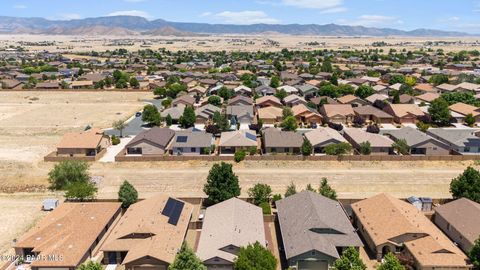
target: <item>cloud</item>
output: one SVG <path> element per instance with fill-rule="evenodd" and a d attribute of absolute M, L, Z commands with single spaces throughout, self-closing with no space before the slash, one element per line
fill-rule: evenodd
<path fill-rule="evenodd" d="M 18 5 L 17 5 L 12 6 L 16 9 L 25 9 L 28 7 L 25 5 L 20 4 Z"/>
<path fill-rule="evenodd" d="M 201 14 L 200 13 L 199 17 L 207 17 L 212 15 L 212 12 L 205 12 Z"/>
<path fill-rule="evenodd" d="M 339 23 L 351 25 L 372 26 L 378 27 L 382 25 L 395 24 L 403 24 L 404 22 L 396 17 L 391 16 L 377 15 L 362 15 L 353 20 L 348 20 L 342 19 L 338 21 Z"/>
<path fill-rule="evenodd" d="M 458 21 L 461 19 L 459 17 L 455 16 L 447 18 L 447 21 Z"/>
<path fill-rule="evenodd" d="M 300 8 L 317 9 L 332 9 L 340 6 L 343 4 L 343 0 L 282 0 L 282 5 L 292 6 Z"/>
<path fill-rule="evenodd" d="M 216 19 L 220 20 L 224 23 L 233 24 L 262 24 L 260 23 L 268 24 L 272 24 L 279 23 L 280 21 L 267 15 L 264 11 L 242 11 L 236 12 L 228 11 L 224 11 L 219 13 L 207 15 L 207 16 L 211 16 Z"/>
<path fill-rule="evenodd" d="M 109 13 L 107 16 L 137 16 L 147 18 L 147 19 L 152 17 L 148 12 L 137 10 L 127 10 L 123 11 L 117 11 Z"/>
<path fill-rule="evenodd" d="M 63 20 L 70 20 L 81 19 L 82 17 L 81 15 L 74 13 L 67 13 L 65 14 L 60 14 L 60 17 L 59 15 L 58 19 Z"/>
<path fill-rule="evenodd" d="M 346 12 L 348 9 L 344 7 L 333 7 L 335 8 L 326 9 L 321 11 L 320 14 L 328 14 L 339 13 Z"/>

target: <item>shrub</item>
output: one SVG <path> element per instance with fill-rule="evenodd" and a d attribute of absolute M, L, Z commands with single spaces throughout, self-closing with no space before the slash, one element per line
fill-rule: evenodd
<path fill-rule="evenodd" d="M 306 139 L 305 138 L 301 147 L 301 151 L 303 156 L 310 156 L 312 153 L 312 149 L 313 151 L 312 145 L 309 140 Z"/>
<path fill-rule="evenodd" d="M 376 125 L 369 125 L 366 130 L 367 132 L 377 134 L 380 132 L 380 128 Z"/>
<path fill-rule="evenodd" d="M 266 215 L 271 215 L 271 208 L 269 203 L 267 202 L 263 202 L 259 204 L 259 207 L 263 208 L 262 209 L 263 214 Z"/>
<path fill-rule="evenodd" d="M 136 189 L 127 181 L 124 181 L 122 185 L 120 187 L 118 194 L 119 201 L 122 202 L 122 206 L 123 208 L 127 208 L 138 200 L 138 193 Z"/>
<path fill-rule="evenodd" d="M 88 171 L 89 165 L 85 162 L 74 160 L 67 160 L 59 163 L 55 165 L 53 169 L 49 172 L 48 177 L 49 175 L 50 188 L 54 190 L 61 190 L 66 188 L 69 184 L 77 182 L 89 182 L 90 178 Z"/>
<path fill-rule="evenodd" d="M 249 155 L 255 155 L 257 152 L 257 147 L 253 146 L 248 148 Z"/>
<path fill-rule="evenodd" d="M 120 144 L 120 140 L 117 136 L 113 135 L 111 139 L 112 145 L 116 145 Z"/>
<path fill-rule="evenodd" d="M 360 143 L 360 148 L 359 150 L 360 154 L 365 155 L 370 155 L 372 150 L 371 147 L 371 146 L 370 142 L 367 141 L 365 142 Z"/>
<path fill-rule="evenodd" d="M 264 184 L 258 183 L 248 190 L 249 199 L 250 198 L 252 199 L 254 204 L 256 205 L 260 205 L 261 203 L 266 202 L 268 203 L 271 197 L 272 192 L 271 188 L 268 184 Z"/>
<path fill-rule="evenodd" d="M 234 157 L 235 162 L 239 163 L 240 162 L 244 160 L 246 156 L 246 152 L 242 150 L 235 152 Z"/>
<path fill-rule="evenodd" d="M 329 122 L 327 123 L 328 127 L 329 127 L 335 130 L 339 131 L 343 130 L 343 125 L 331 122 Z"/>
<path fill-rule="evenodd" d="M 239 252 L 237 253 L 237 257 L 234 261 L 234 270 L 275 270 L 277 266 L 277 260 L 268 249 L 262 246 L 259 242 L 255 242 L 254 244 L 250 244 L 245 247 L 241 247 Z"/>
<path fill-rule="evenodd" d="M 324 148 L 324 153 L 328 155 L 336 155 L 336 156 L 340 155 L 344 155 L 348 153 L 352 150 L 352 146 L 350 144 L 342 142 L 343 143 L 333 144 L 329 145 Z"/>
<path fill-rule="evenodd" d="M 88 182 L 75 182 L 71 183 L 67 186 L 65 196 L 67 200 L 77 200 L 81 201 L 88 200 L 92 200 L 94 199 L 98 189 L 97 188 L 92 182 L 86 181 Z"/>
<path fill-rule="evenodd" d="M 271 201 L 274 203 L 277 201 L 282 199 L 282 195 L 280 194 L 274 194 L 272 197 Z"/>

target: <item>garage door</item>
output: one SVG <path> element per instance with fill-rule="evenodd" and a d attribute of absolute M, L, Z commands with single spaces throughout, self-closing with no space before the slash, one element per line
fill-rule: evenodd
<path fill-rule="evenodd" d="M 136 266 L 135 265 L 134 270 L 166 270 L 166 266 L 162 265 L 163 266 L 158 265 L 160 266 Z"/>
<path fill-rule="evenodd" d="M 299 261 L 298 263 L 299 269 L 297 270 L 328 270 L 328 266 L 327 262 L 323 261 Z"/>
<path fill-rule="evenodd" d="M 207 268 L 207 270 L 233 270 L 233 266 L 231 265 L 208 265 Z"/>

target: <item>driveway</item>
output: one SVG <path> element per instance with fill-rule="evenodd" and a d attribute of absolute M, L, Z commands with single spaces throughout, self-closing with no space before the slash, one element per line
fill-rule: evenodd
<path fill-rule="evenodd" d="M 117 145 L 113 145 L 107 148 L 107 152 L 104 155 L 99 161 L 102 162 L 115 162 L 115 157 L 130 141 L 134 138 L 132 137 L 126 137 L 119 139 L 122 141 Z"/>
<path fill-rule="evenodd" d="M 142 121 L 142 116 L 138 117 L 132 116 L 131 118 L 126 121 L 127 122 L 127 126 L 126 127 L 123 131 L 123 136 L 136 136 L 136 135 L 149 128 L 146 128 L 146 123 Z M 110 136 L 114 135 L 118 137 L 120 136 L 120 132 L 119 131 L 112 128 L 105 130 L 105 134 Z"/>

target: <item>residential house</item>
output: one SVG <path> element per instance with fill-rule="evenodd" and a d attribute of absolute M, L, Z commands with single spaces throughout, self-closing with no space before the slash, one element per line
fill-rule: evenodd
<path fill-rule="evenodd" d="M 387 106 L 385 106 L 384 111 L 393 116 L 396 123 L 403 124 L 415 124 L 419 121 L 418 120 L 417 118 L 425 115 L 425 114 L 417 105 L 413 104 L 387 104 Z"/>
<path fill-rule="evenodd" d="M 419 104 L 423 103 L 425 104 L 429 104 L 434 100 L 440 97 L 440 94 L 436 93 L 427 92 L 429 93 L 420 94 L 422 95 L 415 96 L 415 104 L 419 105 Z"/>
<path fill-rule="evenodd" d="M 22 82 L 18 80 L 14 79 L 4 79 L 0 81 L 2 90 L 3 89 L 11 89 L 15 90 L 22 89 L 25 84 Z"/>
<path fill-rule="evenodd" d="M 302 95 L 306 97 L 310 97 L 315 96 L 319 89 L 319 88 L 313 85 L 307 83 L 307 84 L 300 85 L 296 87 Z"/>
<path fill-rule="evenodd" d="M 330 122 L 334 123 L 345 124 L 350 123 L 353 119 L 355 115 L 354 111 L 351 105 L 349 104 L 325 104 L 320 107 L 320 112 L 324 118 L 325 122 Z"/>
<path fill-rule="evenodd" d="M 52 90 L 59 89 L 60 87 L 59 83 L 57 82 L 40 82 L 36 84 L 35 88 L 38 89 Z"/>
<path fill-rule="evenodd" d="M 454 92 L 457 90 L 457 86 L 455 85 L 450 84 L 446 83 L 442 84 L 435 87 L 440 90 L 441 93 Z"/>
<path fill-rule="evenodd" d="M 313 148 L 313 154 L 319 154 L 324 152 L 324 148 L 330 145 L 334 144 L 343 143 L 347 143 L 346 139 L 337 131 L 331 128 L 327 127 L 320 127 L 304 134 L 305 138 L 310 142 Z"/>
<path fill-rule="evenodd" d="M 350 128 L 348 129 L 344 129 L 344 136 L 352 145 L 357 151 L 360 151 L 361 145 L 366 142 L 370 143 L 371 151 L 371 155 L 388 155 L 394 152 L 392 147 L 393 141 L 387 137 L 379 134 L 370 133 L 360 129 L 356 128 Z"/>
<path fill-rule="evenodd" d="M 243 95 L 238 95 L 228 100 L 228 105 L 231 106 L 239 105 L 252 106 L 253 104 L 253 100 L 251 97 L 241 96 Z"/>
<path fill-rule="evenodd" d="M 400 104 L 414 104 L 414 100 L 415 100 L 413 96 L 407 94 L 403 94 L 399 96 L 399 100 Z"/>
<path fill-rule="evenodd" d="M 393 122 L 393 116 L 373 106 L 369 105 L 368 105 L 363 106 L 354 108 L 353 109 L 356 115 L 360 116 L 368 122 L 373 122 L 379 124 L 388 124 Z"/>
<path fill-rule="evenodd" d="M 167 270 L 169 265 L 174 261 L 175 257 L 185 238 L 193 210 L 193 206 L 183 201 L 169 197 L 165 195 L 156 195 L 152 197 L 138 202 L 130 206 L 120 220 L 113 231 L 108 237 L 102 247 L 104 264 L 119 264 L 127 270 L 152 269 Z"/>
<path fill-rule="evenodd" d="M 28 268 L 34 270 L 46 270 L 50 269 L 73 270 L 77 269 L 79 265 L 95 256 L 94 251 L 103 240 L 110 228 L 115 222 L 121 214 L 120 203 L 105 203 L 93 202 L 91 203 L 62 203 L 56 208 L 33 226 L 29 231 L 19 238 L 14 244 L 15 254 L 24 258 L 29 263 Z"/>
<path fill-rule="evenodd" d="M 349 247 L 353 247 L 357 248 L 364 246 L 348 218 L 342 206 L 339 202 L 330 199 L 311 191 L 303 191 L 276 202 L 278 214 L 278 220 L 283 243 L 283 247 L 289 268 L 300 270 L 307 270 L 311 269 L 326 270 L 331 269 L 335 261 L 340 258 L 343 251 Z"/>
<path fill-rule="evenodd" d="M 278 91 L 282 90 L 286 92 L 286 93 L 290 95 L 293 94 L 298 94 L 299 92 L 300 91 L 296 88 L 292 86 L 288 85 L 283 85 L 285 86 L 281 86 L 277 88 Z"/>
<path fill-rule="evenodd" d="M 255 101 L 256 106 L 261 108 L 271 106 L 279 107 L 282 108 L 283 106 L 283 105 L 279 99 L 273 96 L 266 96 L 258 98 Z"/>
<path fill-rule="evenodd" d="M 175 134 L 175 132 L 168 128 L 153 127 L 152 129 L 148 130 L 142 132 L 136 136 L 125 146 L 127 155 L 162 155 L 166 154 L 171 141 Z"/>
<path fill-rule="evenodd" d="M 353 216 L 354 224 L 358 229 L 368 247 L 379 261 L 387 254 L 391 252 L 397 255 L 403 263 L 414 269 L 422 270 L 441 269 L 461 269 L 466 270 L 472 268 L 467 262 L 467 258 L 458 247 L 453 244 L 427 217 L 413 205 L 407 202 L 392 197 L 386 194 L 380 194 L 373 197 L 352 204 Z"/>
<path fill-rule="evenodd" d="M 207 90 L 207 88 L 198 85 L 193 87 L 189 89 L 188 90 L 188 94 L 192 96 L 202 96 L 206 94 Z"/>
<path fill-rule="evenodd" d="M 432 93 L 437 93 L 440 91 L 436 87 L 430 84 L 426 83 L 422 83 L 414 86 L 414 90 L 415 90 L 421 93 L 421 94 Z"/>
<path fill-rule="evenodd" d="M 221 113 L 222 109 L 218 107 L 211 104 L 206 104 L 208 105 L 205 105 L 196 109 L 195 111 L 196 119 L 196 124 L 206 124 L 207 121 L 213 118 L 214 113 L 217 112 Z"/>
<path fill-rule="evenodd" d="M 160 114 L 163 118 L 167 117 L 169 114 L 172 119 L 173 121 L 173 123 L 177 123 L 180 118 L 183 114 L 186 106 L 182 104 L 178 104 L 177 106 L 168 108 L 163 110 Z"/>
<path fill-rule="evenodd" d="M 434 223 L 461 249 L 462 249 L 467 255 L 480 235 L 480 204 L 465 198 L 461 198 L 456 200 L 439 206 L 435 208 L 435 213 L 433 219 Z"/>
<path fill-rule="evenodd" d="M 179 97 L 178 97 L 173 100 L 172 101 L 171 106 L 174 107 L 181 105 L 188 106 L 194 106 L 195 102 L 195 98 L 189 95 L 183 95 Z"/>
<path fill-rule="evenodd" d="M 450 155 L 450 148 L 446 145 L 438 140 L 431 137 L 415 128 L 411 127 L 402 127 L 404 128 L 393 130 L 389 130 L 384 133 L 387 134 L 395 141 L 400 140 L 405 140 L 410 149 L 409 150 L 409 154 L 414 155 Z"/>
<path fill-rule="evenodd" d="M 311 97 L 310 102 L 318 106 L 325 104 L 338 104 L 338 102 L 334 99 L 330 97 L 326 96 L 320 96 L 312 98 Z"/>
<path fill-rule="evenodd" d="M 291 94 L 284 98 L 284 100 L 283 100 L 286 106 L 292 107 L 299 104 L 307 105 L 307 101 L 302 97 L 299 96 L 295 94 Z"/>
<path fill-rule="evenodd" d="M 176 131 L 174 136 L 170 147 L 172 155 L 189 155 L 187 156 L 210 154 L 211 147 L 214 143 L 214 138 L 213 140 L 212 134 L 202 131 L 194 129 L 191 129 L 186 131 Z"/>
<path fill-rule="evenodd" d="M 357 97 L 353 95 L 346 95 L 337 99 L 337 101 L 341 104 L 351 104 L 352 107 L 357 107 L 365 105 L 369 104 L 368 103 L 368 102 Z"/>
<path fill-rule="evenodd" d="M 379 94 L 376 93 L 371 95 L 364 99 L 368 102 L 368 103 L 373 104 L 378 100 L 383 101 L 388 101 L 388 97 L 387 95 Z"/>
<path fill-rule="evenodd" d="M 233 266 L 238 253 L 241 247 L 245 247 L 256 242 L 265 247 L 266 245 L 265 229 L 263 219 L 262 209 L 259 207 L 244 201 L 237 198 L 232 198 L 209 207 L 206 210 L 202 228 L 200 235 L 196 252 L 198 257 L 202 260 L 208 270 L 216 269 L 233 270 Z"/>
<path fill-rule="evenodd" d="M 297 122 L 301 123 L 310 124 L 321 124 L 322 122 L 322 117 L 316 110 L 306 106 L 307 105 L 301 104 L 299 104 L 292 107 L 292 112 L 297 121 Z"/>
<path fill-rule="evenodd" d="M 254 148 L 258 149 L 257 135 L 253 131 L 247 130 L 239 130 L 237 131 L 222 132 L 219 143 L 219 154 L 233 154 L 238 151 L 243 150 L 247 151 Z"/>
<path fill-rule="evenodd" d="M 480 123 L 480 109 L 475 106 L 459 102 L 449 106 L 450 111 L 456 113 L 456 119 L 461 123 L 465 122 L 465 117 L 470 114 L 474 117 L 476 123 Z"/>
<path fill-rule="evenodd" d="M 275 94 L 276 93 L 276 89 L 271 87 L 267 85 L 262 85 L 255 88 L 255 91 L 258 95 L 263 96 L 271 96 Z"/>
<path fill-rule="evenodd" d="M 83 81 L 72 81 L 70 84 L 70 88 L 75 89 L 83 89 L 92 88 L 94 85 L 93 81 L 87 80 Z"/>
<path fill-rule="evenodd" d="M 254 117 L 253 106 L 251 105 L 234 105 L 230 106 L 230 105 L 226 107 L 226 115 L 228 119 L 230 119 L 234 118 L 236 122 L 237 123 L 242 124 L 246 124 L 248 125 L 252 123 Z"/>
<path fill-rule="evenodd" d="M 252 94 L 252 90 L 251 88 L 244 85 L 237 86 L 239 87 L 234 88 L 234 91 L 236 95 L 244 95 L 251 96 Z"/>
<path fill-rule="evenodd" d="M 273 125 L 282 122 L 283 116 L 283 109 L 279 107 L 269 106 L 268 107 L 258 108 L 257 109 L 257 113 L 258 119 L 262 121 L 263 123 L 264 124 L 269 125 Z"/>
<path fill-rule="evenodd" d="M 300 150 L 303 143 L 303 138 L 301 134 L 293 131 L 283 131 L 279 129 L 271 127 L 273 128 L 267 128 L 263 133 L 263 140 L 262 144 L 263 148 L 263 153 L 268 155 L 269 154 L 300 154 Z"/>
<path fill-rule="evenodd" d="M 111 143 L 109 136 L 105 135 L 103 131 L 99 129 L 94 128 L 86 131 L 78 132 L 72 132 L 64 134 L 60 142 L 57 146 L 57 156 L 68 156 L 73 157 L 92 156 L 96 156 L 107 148 Z"/>
<path fill-rule="evenodd" d="M 476 154 L 480 153 L 480 138 L 475 134 L 479 130 L 471 129 L 442 128 L 431 128 L 427 130 L 427 134 L 432 137 L 440 141 L 449 146 L 450 150 L 456 153 L 464 155 L 472 154 Z"/>

